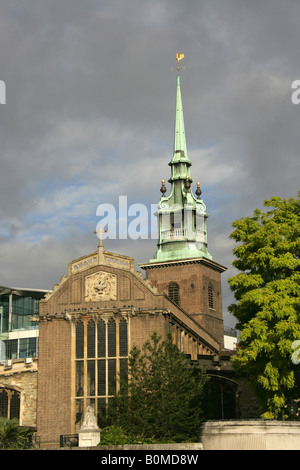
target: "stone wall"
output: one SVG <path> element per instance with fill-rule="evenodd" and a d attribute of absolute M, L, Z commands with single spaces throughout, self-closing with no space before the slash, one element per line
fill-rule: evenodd
<path fill-rule="evenodd" d="M 233 420 L 231 421 L 209 421 L 203 424 L 200 433 L 200 441 L 203 446 L 203 450 L 300 450 L 300 421 L 294 421 L 258 420 Z"/>
<path fill-rule="evenodd" d="M 4 387 L 12 388 L 20 392 L 20 417 L 19 424 L 22 426 L 36 427 L 36 411 L 37 389 L 37 359 L 32 359 L 29 363 L 25 360 L 20 359 L 11 362 L 11 365 L 1 364 L 0 367 L 0 387 Z"/>

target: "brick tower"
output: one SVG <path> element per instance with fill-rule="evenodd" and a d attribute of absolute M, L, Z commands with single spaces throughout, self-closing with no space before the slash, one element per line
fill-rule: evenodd
<path fill-rule="evenodd" d="M 166 294 L 180 307 L 196 320 L 202 327 L 220 343 L 220 350 L 223 346 L 223 325 L 222 302 L 221 273 L 227 269 L 213 260 L 208 250 L 207 235 L 207 218 L 206 207 L 201 197 L 201 191 L 199 181 L 194 195 L 192 191 L 192 179 L 190 173 L 191 162 L 188 157 L 187 151 L 179 72 L 181 68 L 178 62 L 185 56 L 177 54 L 177 76 L 174 144 L 173 157 L 169 164 L 171 168 L 171 176 L 168 181 L 171 185 L 169 195 L 163 178 L 161 189 L 162 195 L 158 203 L 157 217 L 158 221 L 158 236 L 157 251 L 153 258 L 147 263 L 140 264 L 141 269 L 145 270 L 146 277 L 153 285 Z"/>

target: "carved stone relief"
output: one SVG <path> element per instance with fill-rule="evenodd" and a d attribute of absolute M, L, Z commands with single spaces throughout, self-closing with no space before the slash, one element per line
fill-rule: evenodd
<path fill-rule="evenodd" d="M 85 277 L 85 301 L 86 301 L 117 300 L 117 292 L 116 275 L 108 273 L 103 271 L 100 271 Z"/>

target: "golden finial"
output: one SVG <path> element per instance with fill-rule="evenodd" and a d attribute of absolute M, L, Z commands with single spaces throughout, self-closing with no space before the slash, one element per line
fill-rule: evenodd
<path fill-rule="evenodd" d="M 164 197 L 167 190 L 166 186 L 165 185 L 165 179 L 163 179 L 161 180 L 162 184 L 161 188 L 160 190 L 162 194 L 162 197 Z"/>
<path fill-rule="evenodd" d="M 195 193 L 196 193 L 197 197 L 197 199 L 200 199 L 200 197 L 202 193 L 201 189 L 200 188 L 200 183 L 198 180 L 197 185 L 197 189 Z"/>
<path fill-rule="evenodd" d="M 189 178 L 189 175 L 186 175 L 186 178 L 185 187 L 187 191 L 188 192 L 189 192 L 191 185 Z"/>

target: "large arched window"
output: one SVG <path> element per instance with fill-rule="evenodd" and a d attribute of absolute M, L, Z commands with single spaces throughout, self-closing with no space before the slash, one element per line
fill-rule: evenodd
<path fill-rule="evenodd" d="M 172 283 L 169 284 L 168 291 L 168 295 L 173 302 L 179 305 L 179 287 L 177 283 L 172 282 Z"/>
<path fill-rule="evenodd" d="M 75 395 L 75 431 L 78 431 L 85 411 L 87 406 L 93 406 L 95 411 L 96 416 L 101 418 L 101 414 L 105 412 L 106 403 L 111 399 L 119 386 L 118 377 L 127 375 L 128 348 L 128 327 L 126 318 L 115 318 L 114 316 L 104 319 L 85 319 L 78 322 L 75 326 L 75 387 L 74 391 Z"/>
<path fill-rule="evenodd" d="M 207 385 L 204 395 L 203 406 L 205 415 L 209 420 L 230 419 L 234 419 L 238 418 L 237 393 L 238 384 L 230 380 L 225 377 L 208 374 L 210 380 Z"/>
<path fill-rule="evenodd" d="M 0 387 L 0 416 L 9 419 L 15 418 L 19 420 L 20 412 L 20 393 L 16 390 L 9 388 Z"/>

